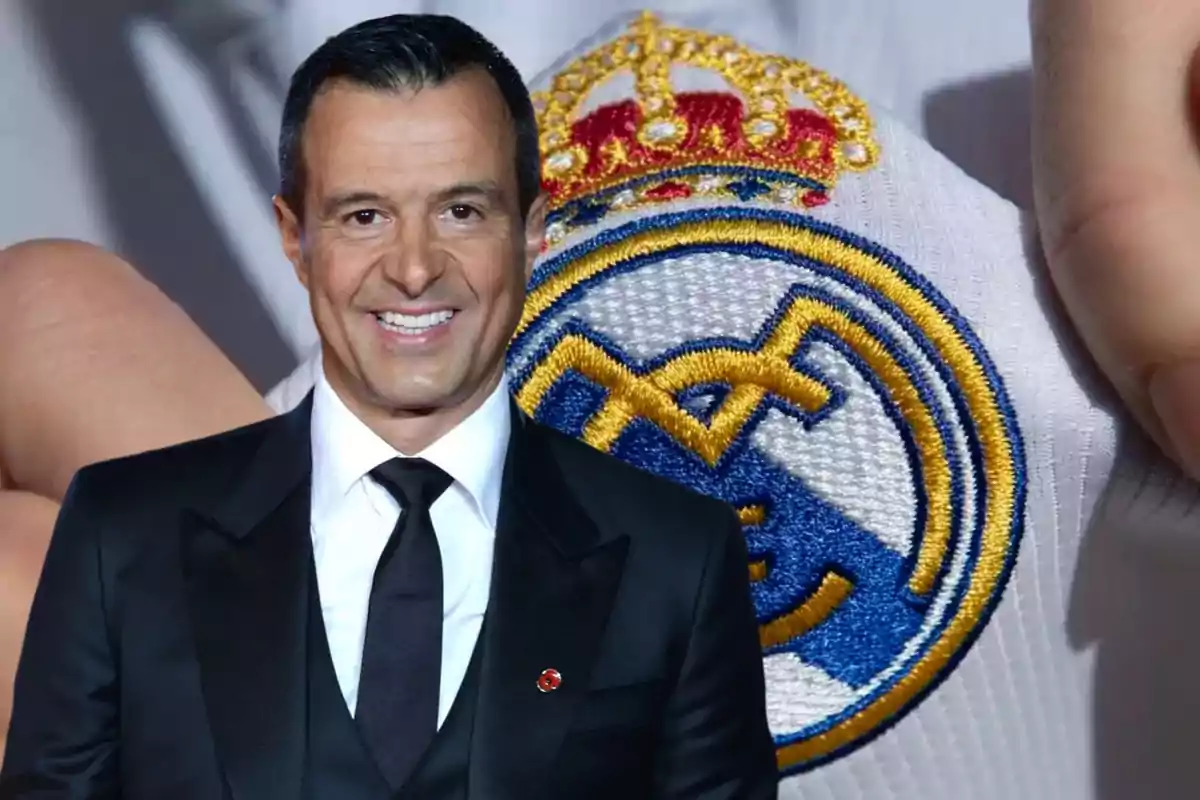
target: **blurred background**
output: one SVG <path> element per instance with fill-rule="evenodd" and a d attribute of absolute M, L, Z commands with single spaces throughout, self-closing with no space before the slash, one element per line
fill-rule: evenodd
<path fill-rule="evenodd" d="M 339 0 L 0 0 L 0 247 L 33 237 L 77 237 L 108 247 L 130 260 L 180 304 L 256 384 L 266 389 L 290 370 L 315 339 L 303 296 L 277 246 L 269 202 L 277 178 L 273 152 L 280 108 L 290 72 L 322 39 L 359 20 L 391 12 L 437 12 L 458 15 L 494 40 L 530 80 L 611 18 L 649 8 L 694 25 L 731 33 L 753 46 L 806 59 L 849 83 L 859 95 L 905 122 L 969 173 L 1019 205 L 1028 207 L 1028 38 L 1025 3 L 1014 0 L 775 0 L 567 3 L 556 0 L 426 0 Z"/>

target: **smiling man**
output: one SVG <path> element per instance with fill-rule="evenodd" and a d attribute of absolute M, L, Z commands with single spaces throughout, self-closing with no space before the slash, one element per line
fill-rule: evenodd
<path fill-rule="evenodd" d="M 211 438 L 84 468 L 66 496 L 31 613 L 0 789 L 2 798 L 423 798 L 764 798 L 776 795 L 774 752 L 765 717 L 762 666 L 741 528 L 732 509 L 623 464 L 523 417 L 510 400 L 503 369 L 505 348 L 519 321 L 528 274 L 544 240 L 537 134 L 529 98 L 514 67 L 476 31 L 446 16 L 396 16 L 360 24 L 325 43 L 295 74 L 285 108 L 280 157 L 283 186 L 275 204 L 285 250 L 307 292 L 323 344 L 323 372 L 311 396 L 290 414 Z"/>

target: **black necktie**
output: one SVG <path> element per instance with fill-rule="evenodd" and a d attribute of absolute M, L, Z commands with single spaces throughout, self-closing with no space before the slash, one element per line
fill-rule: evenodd
<path fill-rule="evenodd" d="M 443 585 L 441 555 L 429 513 L 430 505 L 453 483 L 449 475 L 425 460 L 395 458 L 372 471 L 371 476 L 397 499 L 403 510 L 375 570 L 369 606 L 356 711 L 356 719 L 365 742 L 393 790 L 401 788 L 436 735 L 439 704 L 443 607 Z"/>

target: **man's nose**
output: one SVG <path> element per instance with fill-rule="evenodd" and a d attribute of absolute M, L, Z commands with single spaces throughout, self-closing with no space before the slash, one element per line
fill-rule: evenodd
<path fill-rule="evenodd" d="M 386 263 L 385 272 L 388 278 L 404 291 L 407 296 L 415 298 L 423 294 L 442 274 L 441 259 L 429 230 L 424 223 L 413 222 L 402 227 L 392 252 Z"/>

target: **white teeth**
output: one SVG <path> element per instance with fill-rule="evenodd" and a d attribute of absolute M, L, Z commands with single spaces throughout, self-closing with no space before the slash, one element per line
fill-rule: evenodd
<path fill-rule="evenodd" d="M 376 313 L 376 317 L 385 328 L 409 334 L 418 334 L 450 320 L 455 313 L 450 310 L 444 310 L 420 315 L 411 315 L 388 311 Z"/>

